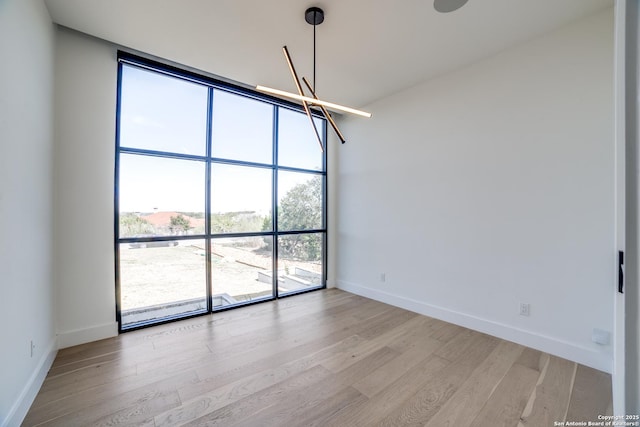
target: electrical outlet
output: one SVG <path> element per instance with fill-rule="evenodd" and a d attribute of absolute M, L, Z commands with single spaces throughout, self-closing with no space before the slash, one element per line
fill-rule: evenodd
<path fill-rule="evenodd" d="M 380 281 L 382 282 L 386 282 L 386 273 L 382 272 L 380 275 Z"/>
<path fill-rule="evenodd" d="M 35 345 L 32 339 L 30 342 L 30 357 L 33 358 L 35 350 Z"/>
<path fill-rule="evenodd" d="M 520 303 L 520 305 L 519 314 L 522 316 L 530 316 L 530 304 L 526 303 Z"/>
<path fill-rule="evenodd" d="M 610 342 L 610 333 L 607 331 L 596 328 L 594 328 L 592 334 L 592 341 L 600 345 L 608 345 Z"/>

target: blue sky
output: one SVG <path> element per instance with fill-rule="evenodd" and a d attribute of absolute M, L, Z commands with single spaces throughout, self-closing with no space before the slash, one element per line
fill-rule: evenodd
<path fill-rule="evenodd" d="M 206 155 L 207 87 L 124 64 L 123 68 L 120 141 L 121 146 L 202 156 Z M 120 163 L 120 211 L 125 212 L 180 211 L 204 212 L 204 162 L 138 156 L 122 153 Z M 216 157 L 270 164 L 272 157 L 273 108 L 270 104 L 215 89 L 212 128 L 212 155 Z M 266 214 L 271 208 L 271 170 L 214 164 L 212 170 L 212 212 L 222 212 L 252 210 Z M 318 170 L 322 169 L 322 154 L 306 115 L 280 107 L 279 112 L 279 165 Z M 308 174 L 286 173 L 279 177 L 280 198 L 293 186 L 310 178 Z M 321 129 L 321 121 L 316 119 L 317 127 Z"/>

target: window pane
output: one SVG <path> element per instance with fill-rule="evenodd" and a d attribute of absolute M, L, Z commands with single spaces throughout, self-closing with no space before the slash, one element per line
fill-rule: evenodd
<path fill-rule="evenodd" d="M 273 240 L 271 236 L 263 237 L 229 238 L 212 239 L 212 289 L 213 307 L 218 308 L 229 305 L 239 304 L 272 297 L 272 244 Z"/>
<path fill-rule="evenodd" d="M 323 254 L 323 233 L 315 233 L 313 234 L 301 234 L 281 236 L 278 239 L 278 287 L 279 293 L 284 293 L 322 286 L 323 268 L 322 264 Z"/>
<path fill-rule="evenodd" d="M 120 278 L 122 326 L 172 316 L 206 311 L 206 277 L 204 241 L 178 241 L 120 244 Z"/>
<path fill-rule="evenodd" d="M 278 229 L 282 231 L 320 229 L 323 225 L 323 205 L 322 188 L 323 176 L 312 174 L 280 171 L 278 175 Z"/>
<path fill-rule="evenodd" d="M 131 66 L 123 65 L 122 74 L 120 125 L 120 146 L 127 147 L 205 156 L 206 152 L 207 103 L 208 93 L 207 87 L 158 73 Z"/>
<path fill-rule="evenodd" d="M 171 235 L 204 234 L 205 178 L 205 162 L 161 158 L 129 154 L 120 154 L 119 217 L 119 237 L 142 237 Z"/>
<path fill-rule="evenodd" d="M 323 154 L 306 114 L 290 110 L 283 108 L 279 108 L 278 131 L 278 165 L 314 170 L 323 170 Z M 324 133 L 324 121 L 316 118 L 313 119 L 322 139 Z"/>
<path fill-rule="evenodd" d="M 213 106 L 212 143 L 212 157 L 239 160 L 249 162 L 272 164 L 273 118 L 273 105 L 215 89 Z"/>
<path fill-rule="evenodd" d="M 211 233 L 249 232 L 272 231 L 271 211 L 272 197 L 272 170 L 245 166 L 237 166 L 217 164 L 213 164 L 211 170 Z"/>

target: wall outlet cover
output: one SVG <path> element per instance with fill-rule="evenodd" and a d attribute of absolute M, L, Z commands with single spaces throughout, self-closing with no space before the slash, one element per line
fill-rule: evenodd
<path fill-rule="evenodd" d="M 608 345 L 610 342 L 610 333 L 607 331 L 596 328 L 594 328 L 592 332 L 592 341 L 600 345 Z"/>

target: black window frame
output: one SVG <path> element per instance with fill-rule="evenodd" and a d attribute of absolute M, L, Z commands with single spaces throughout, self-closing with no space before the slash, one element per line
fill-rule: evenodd
<path fill-rule="evenodd" d="M 114 224 L 116 319 L 119 333 L 126 332 L 146 327 L 265 302 L 309 292 L 325 289 L 327 285 L 328 240 L 327 225 L 328 220 L 327 157 L 327 121 L 320 112 L 311 109 L 312 117 L 322 120 L 321 134 L 324 144 L 321 170 L 315 170 L 278 165 L 278 140 L 279 112 L 282 108 L 305 114 L 304 108 L 300 105 L 258 92 L 250 88 L 235 84 L 159 61 L 123 51 L 117 51 L 117 89 L 114 190 Z M 119 227 L 120 161 L 120 154 L 128 154 L 205 162 L 205 233 L 196 235 L 140 237 L 120 237 Z M 122 95 L 122 71 L 124 65 L 136 67 L 202 85 L 208 87 L 206 152 L 204 156 L 126 147 L 120 146 L 120 123 Z M 206 310 L 168 316 L 158 320 L 142 321 L 122 326 L 120 267 L 120 244 L 171 241 L 175 240 L 205 240 L 206 289 Z M 272 173 L 272 231 L 227 233 L 211 233 L 210 227 L 211 223 L 211 170 L 213 164 L 225 164 L 270 169 Z M 211 244 L 216 238 L 239 237 L 272 236 L 272 295 L 261 299 L 222 306 L 212 307 L 212 285 Z M 214 90 L 227 92 L 270 104 L 273 109 L 272 143 L 273 147 L 271 164 L 267 164 L 212 157 L 212 118 Z M 278 175 L 279 171 L 288 172 L 297 172 L 322 177 L 322 227 L 317 229 L 280 231 L 278 227 Z M 281 294 L 278 289 L 277 265 L 278 261 L 278 237 L 298 234 L 320 234 L 322 238 L 322 276 L 320 285 Z"/>

